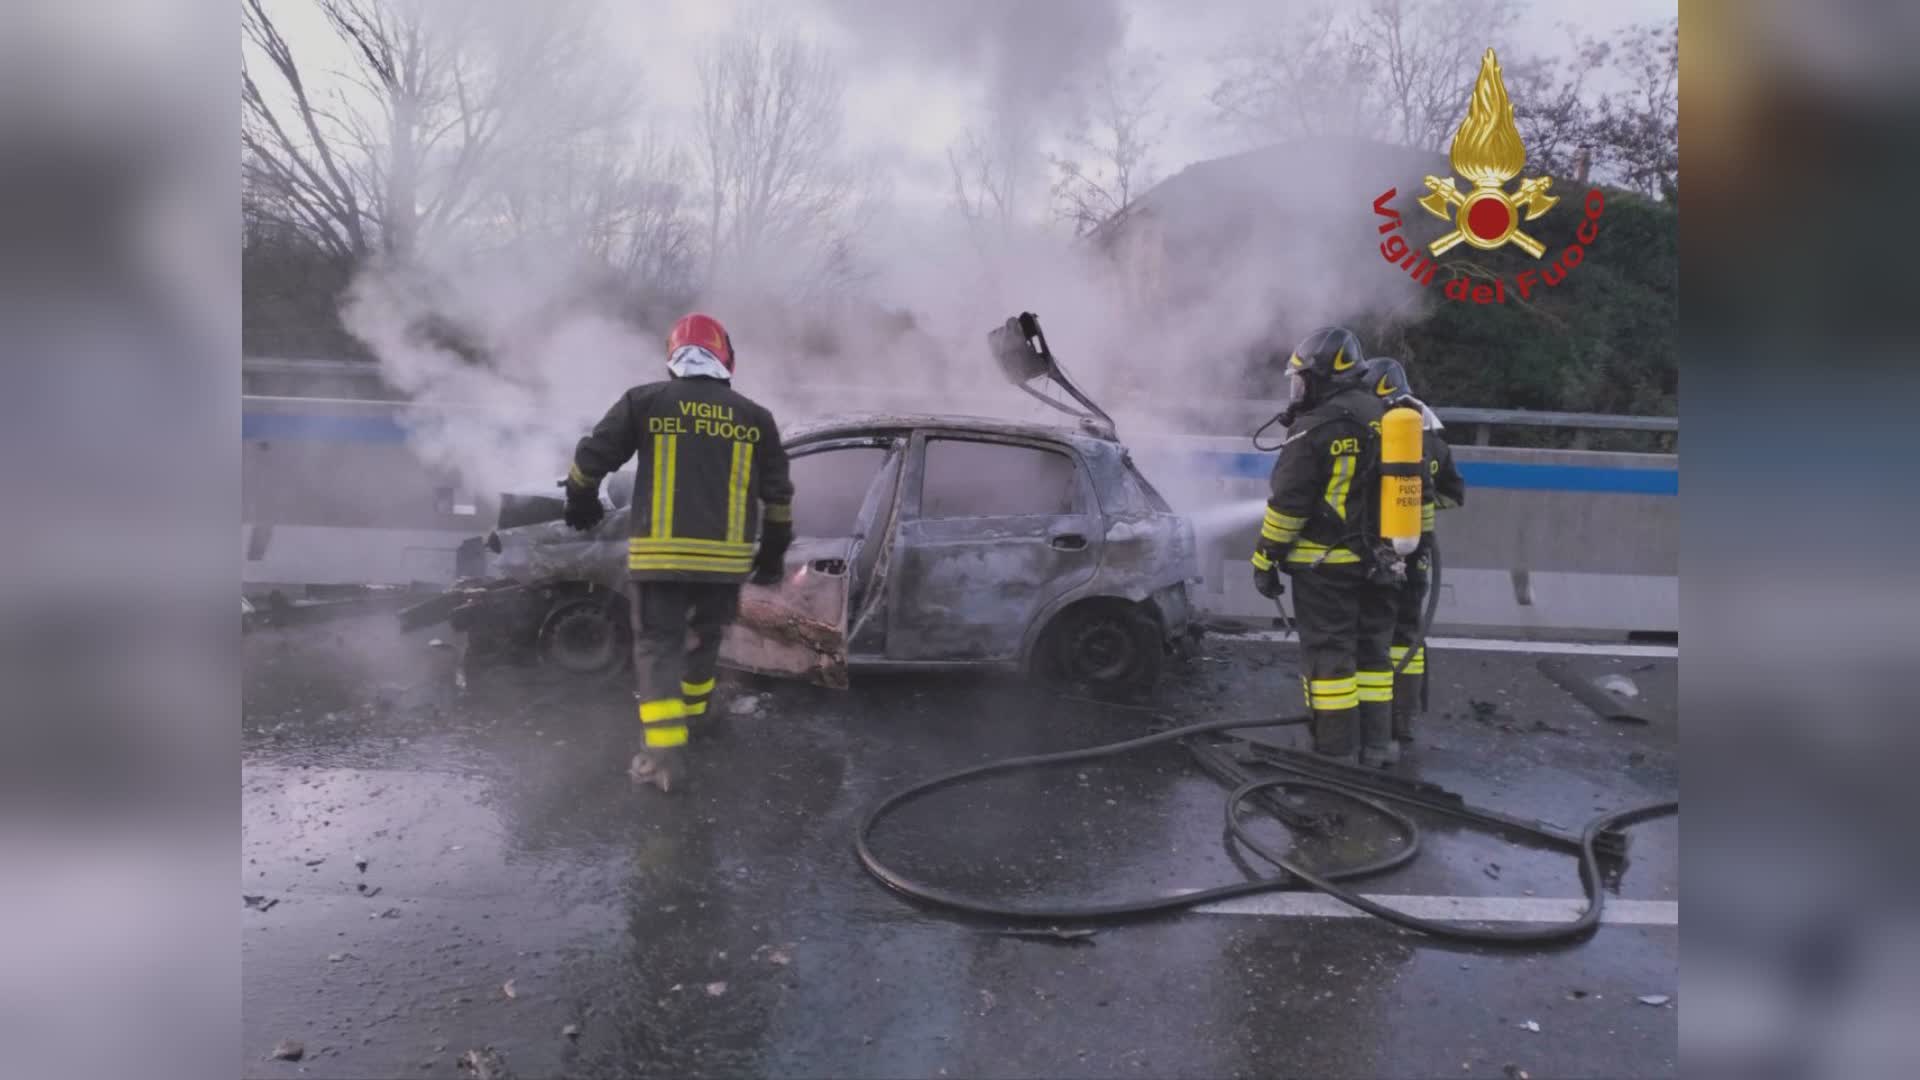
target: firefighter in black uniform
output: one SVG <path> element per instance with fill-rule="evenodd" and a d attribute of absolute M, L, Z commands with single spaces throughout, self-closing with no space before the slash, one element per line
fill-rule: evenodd
<path fill-rule="evenodd" d="M 1391 656 L 1396 675 L 1393 686 L 1393 734 L 1396 741 L 1411 742 L 1413 718 L 1425 710 L 1426 662 L 1424 642 L 1416 645 L 1430 577 L 1436 510 L 1462 506 L 1466 496 L 1464 481 L 1454 463 L 1451 449 L 1442 434 L 1442 424 L 1431 408 L 1413 395 L 1405 368 L 1397 359 L 1382 357 L 1369 360 L 1365 381 L 1385 408 L 1410 407 L 1423 414 L 1423 490 L 1420 545 L 1407 561 L 1407 581 L 1399 590 Z"/>
<path fill-rule="evenodd" d="M 1381 579 L 1377 517 L 1381 403 L 1361 381 L 1366 359 L 1355 334 L 1338 327 L 1315 330 L 1298 345 L 1287 362 L 1292 400 L 1283 416 L 1288 430 L 1271 478 L 1271 494 L 1253 561 L 1256 586 L 1263 595 L 1277 598 L 1284 590 L 1278 575 L 1284 569 L 1293 579 L 1307 702 L 1311 713 L 1314 752 L 1338 758 L 1354 754 L 1357 741 L 1361 764 L 1386 766 L 1397 760 L 1397 746 L 1391 738 L 1392 675 L 1389 660 L 1396 586 Z"/>
<path fill-rule="evenodd" d="M 602 478 L 637 456 L 628 548 L 638 708 L 645 749 L 633 760 L 633 778 L 669 790 L 681 771 L 678 749 L 687 741 L 686 719 L 704 714 L 714 688 L 722 633 L 737 615 L 742 581 L 773 585 L 782 577 L 784 556 L 792 537 L 792 486 L 780 435 L 771 412 L 730 387 L 735 359 L 729 336 L 718 321 L 696 312 L 675 324 L 667 342 L 669 379 L 630 388 L 578 445 L 566 484 L 566 522 L 576 530 L 592 529 L 605 515 L 597 491 Z"/>

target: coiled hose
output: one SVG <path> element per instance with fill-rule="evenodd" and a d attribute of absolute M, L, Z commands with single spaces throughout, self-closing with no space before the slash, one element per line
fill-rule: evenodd
<path fill-rule="evenodd" d="M 1381 801 L 1328 783 L 1293 777 L 1262 778 L 1241 785 L 1228 795 L 1224 809 L 1227 836 L 1281 871 L 1278 875 L 1186 892 L 1102 904 L 1018 906 L 978 898 L 916 880 L 884 864 L 872 848 L 872 832 L 890 812 L 934 792 L 988 776 L 1095 760 L 1217 732 L 1298 724 L 1302 717 L 1283 717 L 1264 720 L 1214 720 L 1186 725 L 1132 739 L 1075 750 L 1010 758 L 944 773 L 887 796 L 861 819 L 855 833 L 855 852 L 864 869 L 889 889 L 916 901 L 971 915 L 1004 919 L 1063 922 L 1114 921 L 1157 915 L 1241 896 L 1310 887 L 1399 927 L 1447 941 L 1500 946 L 1549 945 L 1583 940 L 1599 926 L 1606 896 L 1595 849 L 1595 838 L 1605 831 L 1678 812 L 1678 800 L 1656 802 L 1598 815 L 1584 826 L 1579 843 L 1578 866 L 1587 907 L 1577 918 L 1563 923 L 1523 928 L 1484 928 L 1419 918 L 1388 906 L 1339 884 L 1387 872 L 1411 861 L 1421 849 L 1422 834 L 1415 820 Z M 1408 841 L 1397 850 L 1365 863 L 1320 871 L 1307 869 L 1253 837 L 1239 815 L 1241 805 L 1253 795 L 1272 789 L 1315 790 L 1356 803 L 1390 820 L 1404 831 Z M 1419 634 L 1396 670 L 1397 675 L 1423 643 L 1437 607 L 1440 576 L 1437 544 L 1432 551 L 1429 590 Z"/>

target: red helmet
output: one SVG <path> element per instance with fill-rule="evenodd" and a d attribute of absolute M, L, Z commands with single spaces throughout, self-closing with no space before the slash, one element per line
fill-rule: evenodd
<path fill-rule="evenodd" d="M 669 363 L 680 349 L 687 346 L 696 346 L 704 349 L 718 359 L 730 375 L 734 371 L 735 358 L 729 335 L 719 321 L 705 314 L 691 313 L 681 318 L 673 327 L 667 340 L 667 351 Z"/>

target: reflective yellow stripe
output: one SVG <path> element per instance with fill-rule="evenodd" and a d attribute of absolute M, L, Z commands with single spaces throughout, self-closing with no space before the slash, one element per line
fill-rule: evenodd
<path fill-rule="evenodd" d="M 685 745 L 688 737 L 687 728 L 682 724 L 663 725 L 645 728 L 643 735 L 645 747 L 654 748 L 671 748 Z"/>
<path fill-rule="evenodd" d="M 1356 675 L 1358 700 L 1362 702 L 1391 702 L 1393 675 L 1391 670 L 1383 671 L 1362 671 Z"/>
<path fill-rule="evenodd" d="M 768 522 L 775 522 L 790 523 L 792 519 L 792 508 L 790 504 L 768 504 L 764 510 L 764 520 Z"/>
<path fill-rule="evenodd" d="M 666 464 L 665 469 L 664 494 L 661 503 L 663 523 L 658 534 L 663 537 L 672 537 L 673 527 L 677 462 L 677 435 L 665 435 Z"/>
<path fill-rule="evenodd" d="M 742 574 L 752 572 L 752 558 L 737 559 L 683 555 L 629 555 L 628 570 L 647 571 L 661 570 Z"/>
<path fill-rule="evenodd" d="M 1395 645 L 1390 647 L 1390 658 L 1397 663 L 1401 659 L 1406 655 L 1409 647 L 1401 645 Z"/>
<path fill-rule="evenodd" d="M 681 682 L 681 692 L 683 697 L 698 697 L 708 695 L 715 689 L 717 678 L 711 678 L 703 682 L 697 683 Z"/>
<path fill-rule="evenodd" d="M 1336 710 L 1356 707 L 1360 699 L 1358 694 L 1356 677 L 1351 676 L 1343 678 L 1310 680 L 1309 703 L 1312 708 L 1320 710 Z"/>
<path fill-rule="evenodd" d="M 589 489 L 597 488 L 599 482 L 590 479 L 581 471 L 577 463 L 570 464 L 569 475 L 569 481 L 577 487 Z"/>
<path fill-rule="evenodd" d="M 1280 512 L 1269 506 L 1266 510 L 1264 516 L 1265 523 L 1271 524 L 1282 527 L 1298 528 L 1304 526 L 1306 519 L 1302 517 L 1298 517 Z"/>
<path fill-rule="evenodd" d="M 1259 570 L 1264 571 L 1272 568 L 1274 563 L 1263 552 L 1256 550 L 1253 554 L 1251 560 L 1254 567 Z"/>
<path fill-rule="evenodd" d="M 1433 503 L 1425 503 L 1422 508 L 1422 531 L 1434 531 L 1436 517 L 1435 508 Z"/>
<path fill-rule="evenodd" d="M 1361 560 L 1358 555 L 1344 548 L 1330 549 L 1324 545 L 1317 544 L 1310 541 L 1301 541 L 1290 550 L 1287 556 L 1288 563 L 1309 563 L 1344 564 L 1356 563 Z"/>
<path fill-rule="evenodd" d="M 1261 532 L 1261 536 L 1265 539 L 1279 543 L 1286 543 L 1292 541 L 1299 535 L 1300 527 L 1283 528 L 1269 524 L 1263 524 Z"/>
<path fill-rule="evenodd" d="M 651 485 L 650 528 L 649 535 L 656 538 L 665 536 L 662 506 L 662 501 L 665 494 L 666 446 L 667 435 L 657 434 L 653 437 L 652 460 L 653 471 Z"/>
<path fill-rule="evenodd" d="M 749 492 L 749 478 L 751 470 L 752 443 L 735 442 L 729 481 L 727 539 L 736 542 L 744 540 L 747 514 L 747 496 Z"/>
<path fill-rule="evenodd" d="M 629 554 L 676 553 L 698 554 L 711 557 L 722 556 L 752 556 L 755 546 L 746 542 L 733 542 L 687 537 L 672 537 L 659 539 L 634 537 L 629 539 Z"/>
<path fill-rule="evenodd" d="M 654 724 L 681 718 L 684 714 L 684 702 L 677 697 L 646 701 L 639 704 L 638 710 L 640 719 L 643 724 Z"/>
<path fill-rule="evenodd" d="M 1325 494 L 1325 499 L 1340 519 L 1346 521 L 1347 514 L 1345 505 L 1356 462 L 1354 455 L 1341 455 L 1335 459 L 1333 470 Z"/>

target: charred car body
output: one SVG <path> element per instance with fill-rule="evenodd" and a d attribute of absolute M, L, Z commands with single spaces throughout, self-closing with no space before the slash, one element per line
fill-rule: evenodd
<path fill-rule="evenodd" d="M 1019 385 L 1073 417 L 1071 427 L 925 414 L 842 417 L 793 428 L 785 437 L 795 487 L 795 536 L 779 586 L 743 586 L 740 620 L 728 632 L 721 660 L 733 668 L 845 687 L 850 669 L 1004 665 L 1104 692 L 1134 692 L 1154 683 L 1166 655 L 1189 644 L 1195 627 L 1187 590 L 1200 579 L 1194 533 L 1137 470 L 1108 419 L 1070 383 L 1047 349 L 1036 320 L 1024 315 L 990 337 L 1001 366 Z M 403 617 L 418 627 L 450 616 L 474 652 L 535 657 L 579 673 L 618 669 L 627 660 L 626 543 L 631 476 L 609 477 L 613 511 L 591 532 L 575 532 L 560 521 L 560 499 L 503 498 L 499 529 L 462 547 L 459 584 Z M 1079 410 L 1032 389 L 1033 380 L 1053 380 L 1083 406 Z"/>

